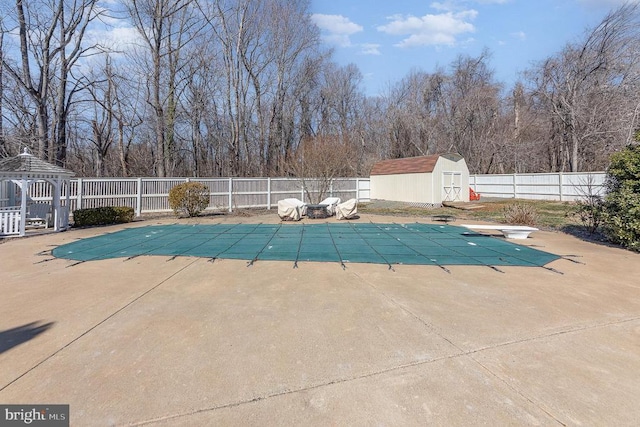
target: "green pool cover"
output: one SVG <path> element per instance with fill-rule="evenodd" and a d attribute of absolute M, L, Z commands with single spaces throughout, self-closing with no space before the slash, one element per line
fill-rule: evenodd
<path fill-rule="evenodd" d="M 448 265 L 518 266 L 542 266 L 561 257 L 529 247 L 511 243 L 503 239 L 480 234 L 463 227 L 416 223 L 404 224 L 348 223 L 341 224 L 323 223 L 319 224 L 237 224 L 149 226 L 129 229 L 77 241 L 57 247 L 51 252 L 55 257 L 81 261 L 148 255 L 181 256 L 247 260 L 251 263 L 260 260 L 294 261 L 296 267 L 298 261 L 317 261 L 321 262 L 394 264 L 435 265 L 442 267 Z"/>

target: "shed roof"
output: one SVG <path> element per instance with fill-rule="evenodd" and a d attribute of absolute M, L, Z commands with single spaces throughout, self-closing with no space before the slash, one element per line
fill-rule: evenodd
<path fill-rule="evenodd" d="M 428 156 L 423 156 L 397 159 L 385 160 L 377 163 L 372 167 L 371 175 L 387 175 L 398 174 L 421 173 L 432 173 L 439 158 L 443 157 L 453 161 L 459 161 L 463 157 L 456 153 L 452 153 L 450 154 L 439 154 Z"/>
<path fill-rule="evenodd" d="M 71 176 L 75 174 L 72 171 L 62 168 L 44 161 L 28 153 L 25 148 L 24 152 L 17 156 L 8 158 L 0 159 L 0 174 L 4 175 L 11 174 L 44 175 L 50 175 Z"/>

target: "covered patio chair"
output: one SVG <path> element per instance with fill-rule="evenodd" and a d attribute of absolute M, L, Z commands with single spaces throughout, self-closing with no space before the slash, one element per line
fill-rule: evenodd
<path fill-rule="evenodd" d="M 329 197 L 318 203 L 321 205 L 327 205 L 326 208 L 327 213 L 331 216 L 335 215 L 336 213 L 336 207 L 341 201 L 341 199 L 337 197 Z"/>
<path fill-rule="evenodd" d="M 306 204 L 298 199 L 292 198 L 289 198 L 278 201 L 278 214 L 281 219 L 286 221 L 289 220 L 296 221 L 300 220 L 302 216 L 306 215 Z"/>
<path fill-rule="evenodd" d="M 336 207 L 336 219 L 340 220 L 345 219 L 352 219 L 357 217 L 357 199 L 350 199 L 343 203 L 338 204 Z"/>

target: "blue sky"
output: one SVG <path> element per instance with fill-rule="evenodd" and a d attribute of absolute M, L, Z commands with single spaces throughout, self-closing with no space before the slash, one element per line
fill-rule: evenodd
<path fill-rule="evenodd" d="M 598 24 L 610 10 L 623 4 L 624 0 L 395 0 L 310 0 L 314 21 L 319 27 L 325 44 L 335 49 L 335 60 L 342 65 L 355 63 L 363 74 L 363 88 L 367 95 L 375 95 L 384 91 L 389 85 L 399 81 L 412 70 L 433 71 L 439 66 L 446 68 L 460 54 L 476 56 L 486 47 L 492 54 L 490 64 L 495 72 L 495 78 L 509 87 L 518 79 L 520 73 L 535 63 L 561 50 L 564 45 L 579 38 L 587 28 Z"/>

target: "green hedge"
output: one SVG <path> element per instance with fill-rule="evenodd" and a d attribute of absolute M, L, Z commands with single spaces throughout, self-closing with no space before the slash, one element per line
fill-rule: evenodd
<path fill-rule="evenodd" d="M 605 208 L 604 225 L 605 231 L 613 242 L 640 253 L 640 145 L 634 144 L 626 147 L 622 150 L 612 155 L 610 165 L 607 171 L 607 185 L 608 193 L 605 199 Z"/>
<path fill-rule="evenodd" d="M 81 209 L 73 211 L 74 224 L 76 227 L 102 225 L 122 223 L 132 222 L 134 217 L 134 208 L 118 206 L 116 207 L 105 207 Z"/>

